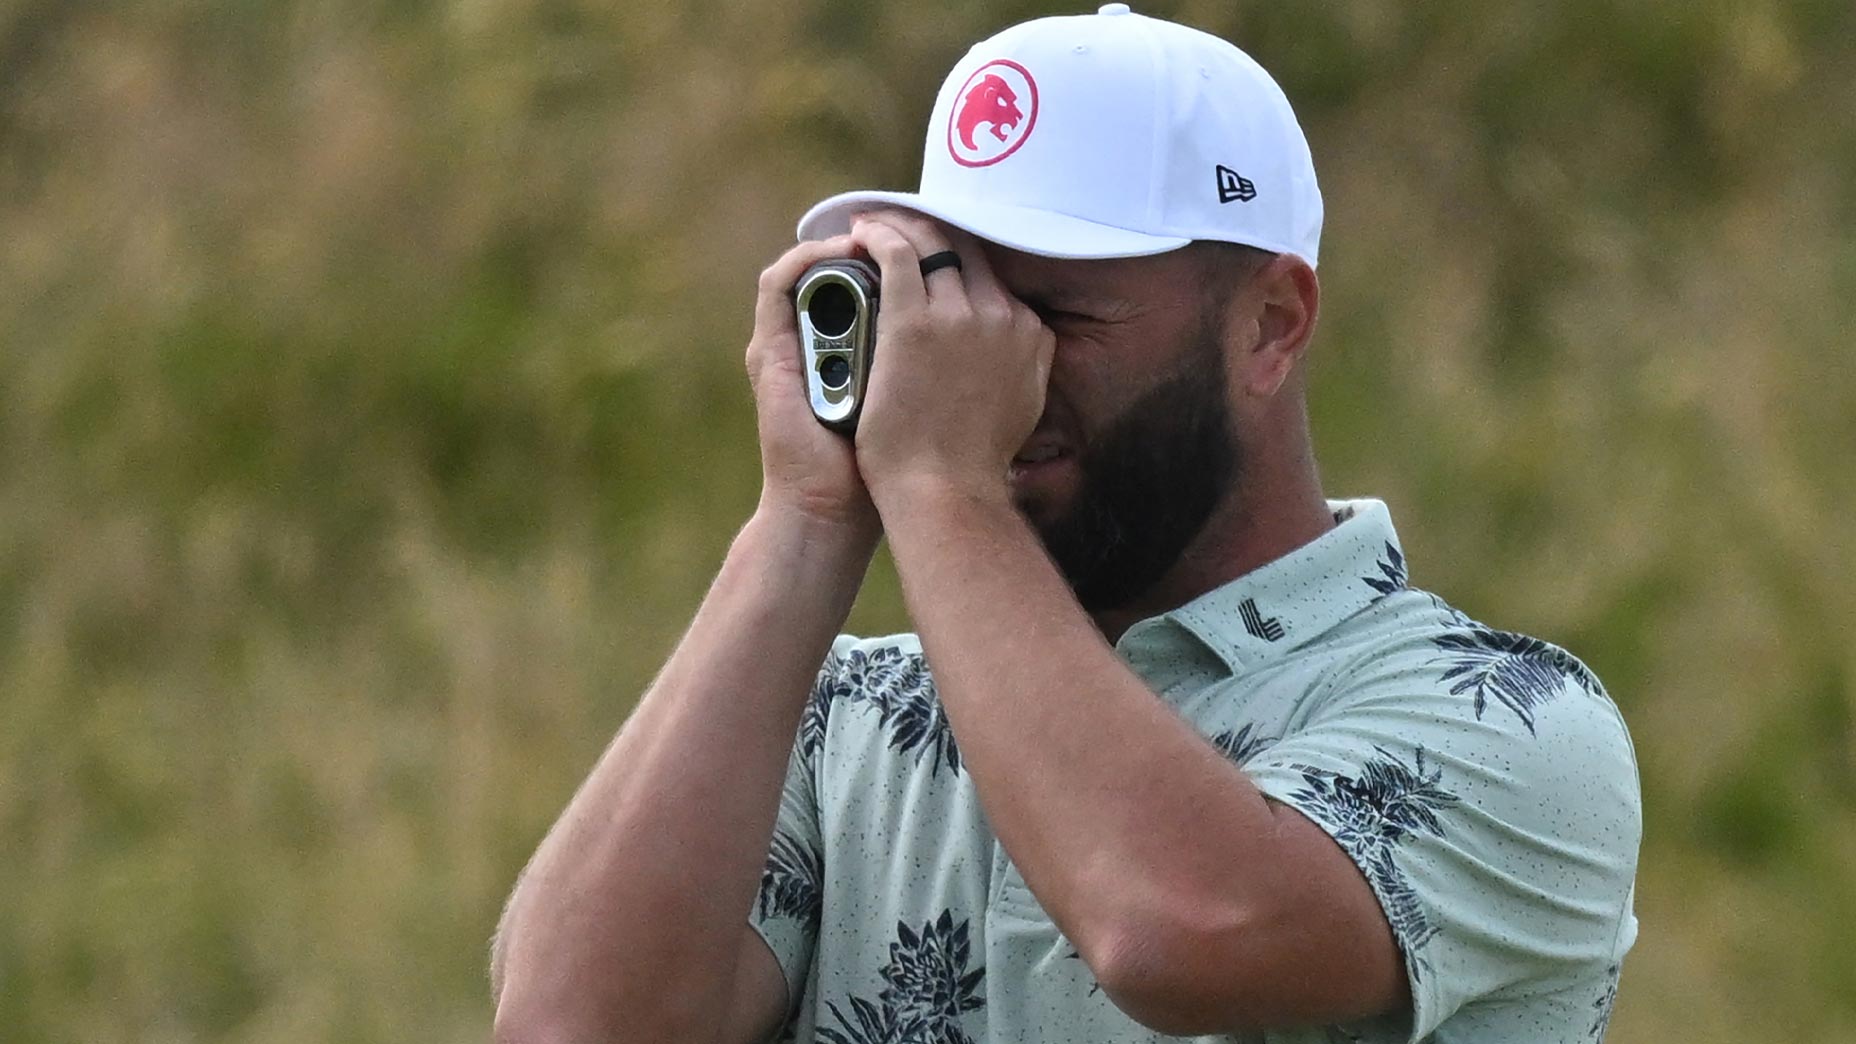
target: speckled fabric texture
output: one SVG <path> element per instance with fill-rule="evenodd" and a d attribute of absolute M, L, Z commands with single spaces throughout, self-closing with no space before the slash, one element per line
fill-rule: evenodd
<path fill-rule="evenodd" d="M 1414 1003 L 1411 1012 L 1362 1024 L 1202 1039 L 1281 1042 L 1588 1042 L 1603 1039 L 1622 959 L 1636 936 L 1632 889 L 1641 828 L 1637 768 L 1623 721 L 1592 672 L 1561 648 L 1479 624 L 1407 583 L 1405 561 L 1383 502 L 1332 502 L 1339 526 L 1314 542 L 1173 612 L 1136 624 L 1116 646 L 1130 667 L 1273 799 L 1294 806 L 1324 828 L 1357 863 L 1379 898 L 1405 958 Z M 1106 1044 L 1167 1039 L 1120 1013 L 1045 914 L 988 827 L 917 641 L 909 636 L 835 642 L 802 721 L 760 894 L 751 920 L 784 967 L 793 1009 L 782 1039 L 829 1044 L 946 1044 L 1024 1042 Z"/>

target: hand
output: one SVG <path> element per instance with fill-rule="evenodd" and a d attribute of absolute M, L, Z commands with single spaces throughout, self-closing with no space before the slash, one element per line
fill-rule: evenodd
<path fill-rule="evenodd" d="M 1010 502 L 1009 467 L 1042 415 L 1055 338 L 1034 313 L 1001 285 L 972 237 L 912 213 L 886 211 L 857 218 L 850 237 L 879 264 L 883 284 L 876 357 L 855 441 L 857 465 L 880 510 L 888 515 L 892 503 L 917 493 L 945 493 Z M 962 269 L 944 268 L 922 277 L 920 258 L 954 248 L 962 259 Z"/>
<path fill-rule="evenodd" d="M 850 531 L 873 546 L 881 527 L 857 468 L 852 441 L 825 428 L 810 411 L 800 357 L 798 330 L 791 291 L 805 270 L 819 261 L 854 256 L 853 238 L 847 235 L 795 246 L 761 273 L 754 331 L 746 351 L 746 366 L 756 401 L 763 470 L 762 510 L 780 514 L 795 513 L 801 518 Z"/>

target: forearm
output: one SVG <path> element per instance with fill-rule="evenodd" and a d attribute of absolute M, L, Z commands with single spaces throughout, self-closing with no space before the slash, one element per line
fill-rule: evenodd
<path fill-rule="evenodd" d="M 536 852 L 512 899 L 500 940 L 499 1022 L 514 1006 L 533 1017 L 591 1028 L 624 1024 L 630 1039 L 649 1039 L 653 1022 L 685 1039 L 708 1039 L 728 1002 L 734 960 L 761 871 L 797 724 L 813 679 L 856 594 L 873 547 L 867 538 L 846 538 L 840 531 L 762 513 L 739 534 L 696 618 L 657 679 Z"/>
<path fill-rule="evenodd" d="M 1165 952 L 1179 939 L 1203 940 L 1242 920 L 1250 903 L 1271 888 L 1268 850 L 1276 822 L 1270 804 L 1137 678 L 1107 644 L 1045 556 L 1028 526 L 1007 505 L 954 497 L 914 498 L 908 510 L 884 511 L 907 602 L 935 674 L 936 683 L 993 828 L 1043 906 L 1104 980 L 1131 959 L 1130 945 Z"/>

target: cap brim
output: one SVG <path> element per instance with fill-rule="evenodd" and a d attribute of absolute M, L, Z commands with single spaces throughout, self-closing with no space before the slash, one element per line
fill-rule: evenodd
<path fill-rule="evenodd" d="M 1189 238 L 1152 235 L 1114 227 L 1046 210 L 963 199 L 935 201 L 915 193 L 867 190 L 843 193 L 826 199 L 812 207 L 799 221 L 797 232 L 801 241 L 826 239 L 849 231 L 853 214 L 883 207 L 897 207 L 923 213 L 993 243 L 1024 252 L 1058 259 L 1100 259 L 1145 256 L 1177 249 L 1191 243 Z"/>

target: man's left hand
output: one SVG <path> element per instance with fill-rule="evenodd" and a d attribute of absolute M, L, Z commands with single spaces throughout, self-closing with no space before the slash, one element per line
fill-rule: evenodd
<path fill-rule="evenodd" d="M 852 239 L 874 258 L 881 271 L 882 297 L 878 323 L 878 349 L 855 439 L 858 468 L 880 511 L 886 514 L 916 495 L 950 495 L 1009 502 L 1008 468 L 1041 417 L 1056 337 L 1036 315 L 1001 285 L 972 238 L 919 215 L 895 210 L 860 216 L 853 224 Z M 920 259 L 950 248 L 957 251 L 963 264 L 921 275 Z"/>

